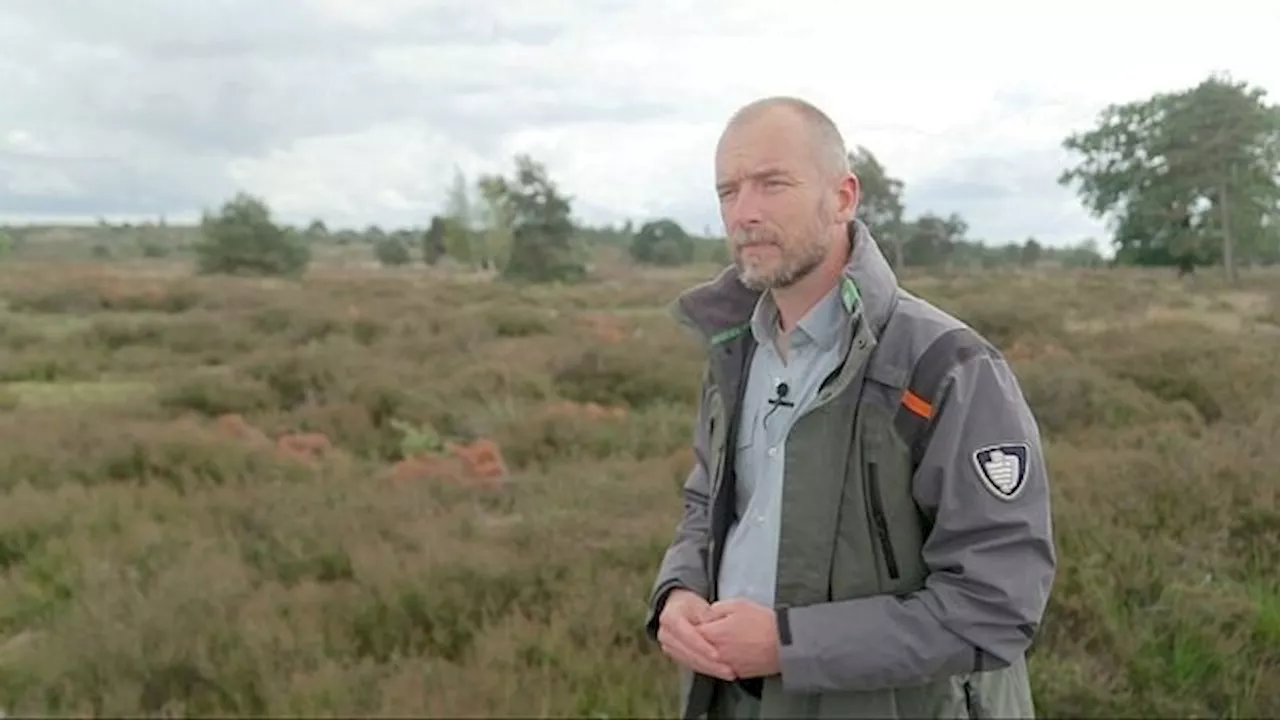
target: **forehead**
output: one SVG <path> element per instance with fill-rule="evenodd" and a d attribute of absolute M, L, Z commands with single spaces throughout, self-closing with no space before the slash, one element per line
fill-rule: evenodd
<path fill-rule="evenodd" d="M 724 180 L 755 174 L 767 170 L 773 170 L 795 174 L 805 173 L 814 164 L 812 144 L 806 127 L 793 114 L 773 110 L 732 123 L 724 132 L 716 150 L 715 167 L 717 179 Z"/>

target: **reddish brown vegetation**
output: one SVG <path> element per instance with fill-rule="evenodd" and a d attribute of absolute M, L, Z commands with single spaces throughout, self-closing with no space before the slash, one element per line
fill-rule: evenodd
<path fill-rule="evenodd" d="M 557 401 L 549 403 L 543 406 L 543 412 L 549 418 L 600 420 L 622 420 L 628 416 L 627 408 L 619 406 L 607 406 L 592 402 Z"/>
<path fill-rule="evenodd" d="M 437 479 L 473 486 L 494 489 L 502 487 L 507 477 L 508 471 L 497 443 L 487 438 L 482 438 L 468 444 L 448 443 L 444 453 L 421 453 L 400 461 L 392 467 L 391 476 L 397 482 Z"/>
<path fill-rule="evenodd" d="M 629 335 L 624 323 L 618 316 L 605 313 L 590 313 L 582 316 L 582 321 L 591 331 L 597 339 L 607 344 L 615 344 L 623 342 Z"/>
<path fill-rule="evenodd" d="M 313 464 L 333 451 L 333 445 L 328 436 L 323 433 L 287 433 L 280 436 L 273 442 L 262 430 L 248 423 L 241 415 L 232 413 L 217 417 L 216 424 L 220 431 L 230 437 L 242 440 L 256 447 L 262 448 L 273 447 L 276 454 L 281 457 Z"/>
<path fill-rule="evenodd" d="M 443 453 L 424 452 L 404 459 L 391 466 L 391 477 L 398 482 L 438 479 L 476 487 L 501 488 L 508 476 L 508 469 L 498 444 L 490 438 L 481 438 L 469 443 L 448 442 Z M 261 448 L 272 447 L 278 456 L 314 465 L 334 452 L 333 443 L 326 434 L 317 432 L 287 433 L 279 436 L 274 442 L 261 430 L 248 423 L 241 415 L 232 413 L 219 416 L 215 423 L 223 434 Z M 617 416 L 617 409 L 609 409 L 593 404 L 585 404 L 588 417 Z"/>
<path fill-rule="evenodd" d="M 216 421 L 219 430 L 229 437 L 246 441 L 254 445 L 265 446 L 271 446 L 271 441 L 264 432 L 248 423 L 240 414 L 230 413 L 219 416 Z"/>
<path fill-rule="evenodd" d="M 285 457 L 301 460 L 309 463 L 318 460 L 332 449 L 332 445 L 328 437 L 322 433 L 299 433 L 284 435 L 278 438 L 276 448 L 278 453 Z"/>

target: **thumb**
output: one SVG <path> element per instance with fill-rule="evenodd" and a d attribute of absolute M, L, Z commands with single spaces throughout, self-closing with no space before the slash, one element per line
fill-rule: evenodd
<path fill-rule="evenodd" d="M 701 597 L 691 593 L 682 595 L 678 599 L 679 605 L 678 614 L 688 621 L 695 624 L 699 623 L 709 607 L 709 603 Z"/>
<path fill-rule="evenodd" d="M 732 600 L 728 600 L 715 603 L 709 606 L 702 614 L 702 622 L 708 622 L 726 617 L 735 613 L 739 608 L 739 602 Z"/>

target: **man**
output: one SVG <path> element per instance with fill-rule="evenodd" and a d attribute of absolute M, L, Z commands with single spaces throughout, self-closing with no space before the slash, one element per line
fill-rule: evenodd
<path fill-rule="evenodd" d="M 854 219 L 860 192 L 839 133 L 823 112 L 795 98 L 768 98 L 740 109 L 725 128 L 716 152 L 717 192 L 735 264 L 710 282 L 684 291 L 673 306 L 676 316 L 706 339 L 709 355 L 693 434 L 696 463 L 684 486 L 684 514 L 662 562 L 650 601 L 647 631 L 683 671 L 683 714 L 687 717 L 1031 717 L 1034 713 L 1024 656 L 1040 623 L 1055 572 L 1048 481 L 1037 425 L 1009 366 L 995 348 L 962 322 L 902 289 L 865 225 Z"/>

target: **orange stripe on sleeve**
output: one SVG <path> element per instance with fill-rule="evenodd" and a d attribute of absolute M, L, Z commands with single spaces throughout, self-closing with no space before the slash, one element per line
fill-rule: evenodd
<path fill-rule="evenodd" d="M 909 389 L 904 391 L 902 398 L 902 404 L 909 410 L 923 418 L 928 419 L 932 417 L 933 409 L 930 403 L 914 393 Z"/>

